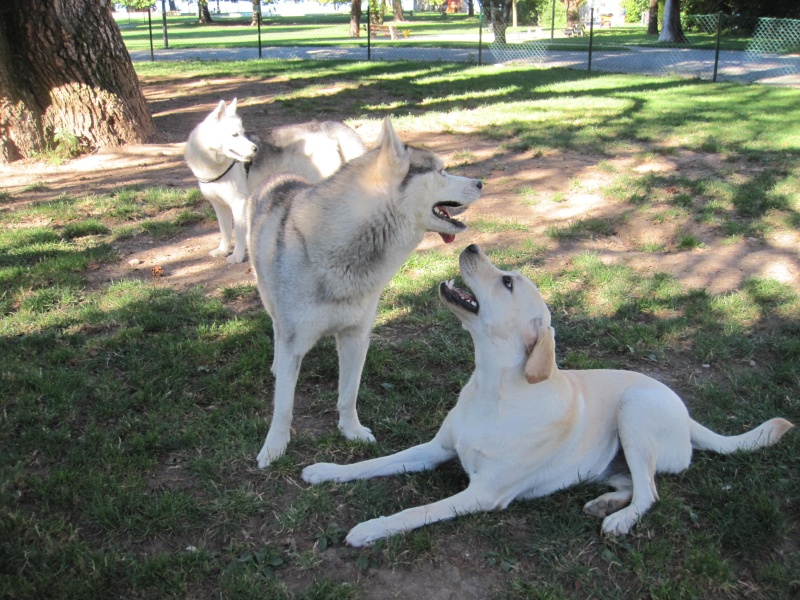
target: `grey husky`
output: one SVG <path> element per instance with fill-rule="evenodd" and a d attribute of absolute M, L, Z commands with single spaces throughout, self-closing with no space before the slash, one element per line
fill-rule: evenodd
<path fill-rule="evenodd" d="M 314 185 L 296 176 L 284 174 L 271 179 L 248 200 L 248 246 L 261 298 L 272 320 L 274 332 L 274 351 L 272 371 L 275 376 L 274 409 L 268 435 L 257 457 L 259 468 L 264 468 L 284 453 L 289 441 L 296 382 L 303 357 L 322 336 L 334 335 L 339 358 L 338 428 L 347 439 L 375 441 L 371 431 L 360 423 L 356 409 L 356 400 L 380 293 L 429 230 L 440 234 L 447 243 L 467 227 L 453 218 L 481 196 L 482 181 L 447 174 L 439 157 L 428 151 L 406 145 L 396 134 L 388 117 L 384 122 L 374 149 L 347 163 L 332 176 Z"/>
<path fill-rule="evenodd" d="M 211 252 L 211 256 L 226 256 L 231 250 L 231 229 L 234 234 L 233 250 L 227 260 L 230 264 L 244 261 L 246 245 L 245 238 L 246 233 L 245 210 L 247 196 L 258 188 L 268 177 L 282 172 L 295 173 L 315 183 L 335 172 L 345 162 L 362 154 L 367 150 L 358 134 L 348 126 L 336 121 L 314 122 L 278 127 L 270 131 L 263 140 L 250 141 L 245 134 L 241 119 L 237 113 L 237 102 L 235 98 L 228 106 L 223 100 L 191 133 L 184 151 L 185 159 L 199 183 L 200 190 L 213 206 L 220 226 L 221 240 L 219 247 Z"/>

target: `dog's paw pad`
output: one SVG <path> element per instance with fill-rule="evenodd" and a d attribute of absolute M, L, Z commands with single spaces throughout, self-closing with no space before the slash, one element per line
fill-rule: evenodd
<path fill-rule="evenodd" d="M 610 513 L 607 511 L 608 505 L 608 501 L 601 499 L 597 499 L 587 503 L 583 508 L 584 513 L 592 516 L 599 517 L 605 517 Z"/>

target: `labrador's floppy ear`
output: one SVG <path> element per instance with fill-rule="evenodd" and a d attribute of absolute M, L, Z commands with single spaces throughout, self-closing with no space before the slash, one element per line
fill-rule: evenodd
<path fill-rule="evenodd" d="M 536 331 L 536 338 L 525 365 L 525 376 L 528 383 L 533 384 L 543 381 L 549 378 L 557 368 L 555 356 L 555 332 L 552 326 L 541 326 Z"/>

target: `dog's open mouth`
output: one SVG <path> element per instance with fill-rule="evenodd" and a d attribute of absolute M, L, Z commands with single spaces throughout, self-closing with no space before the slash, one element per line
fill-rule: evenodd
<path fill-rule="evenodd" d="M 452 201 L 435 204 L 432 210 L 434 216 L 445 221 L 461 230 L 466 229 L 466 226 L 461 222 L 451 217 L 451 213 L 456 214 L 463 212 L 464 206 L 457 202 Z M 455 234 L 445 233 L 439 233 L 445 243 L 452 243 L 455 239 Z"/>
<path fill-rule="evenodd" d="M 477 300 L 469 291 L 461 289 L 455 286 L 453 280 L 440 283 L 440 295 L 446 300 L 472 313 L 477 314 L 479 310 L 479 304 Z"/>

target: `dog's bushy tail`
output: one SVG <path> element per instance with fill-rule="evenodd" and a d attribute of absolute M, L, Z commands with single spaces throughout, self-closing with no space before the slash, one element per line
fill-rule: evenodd
<path fill-rule="evenodd" d="M 710 450 L 722 454 L 726 454 L 741 450 L 754 450 L 761 447 L 769 446 L 775 443 L 788 431 L 793 428 L 793 424 L 783 418 L 773 418 L 750 431 L 740 435 L 732 436 L 723 436 L 690 419 L 690 436 L 692 447 L 699 450 Z"/>

